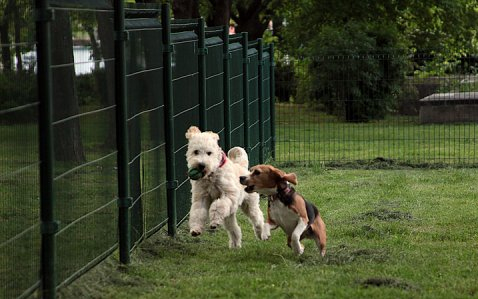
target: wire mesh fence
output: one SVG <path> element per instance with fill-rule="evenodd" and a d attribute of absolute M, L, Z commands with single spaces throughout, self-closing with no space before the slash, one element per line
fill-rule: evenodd
<path fill-rule="evenodd" d="M 167 224 L 170 234 L 187 218 L 190 202 L 190 188 L 185 158 L 186 145 L 185 132 L 190 125 L 217 132 L 221 137 L 220 143 L 225 150 L 234 146 L 244 146 L 249 152 L 252 161 L 261 162 L 269 157 L 273 139 L 270 118 L 271 94 L 270 74 L 272 66 L 273 49 L 258 42 L 248 46 L 247 34 L 232 35 L 230 44 L 227 28 L 217 27 L 205 28 L 203 19 L 170 21 L 168 5 L 163 8 L 150 4 L 125 5 L 123 1 L 8 1 L 13 6 L 8 37 L 16 39 L 1 44 L 0 100 L 0 194 L 4 200 L 0 205 L 0 218 L 2 222 L 0 245 L 0 298 L 24 298 L 39 290 L 44 298 L 54 298 L 56 290 L 68 284 L 118 249 L 121 261 L 127 263 L 131 251 L 143 240 Z M 19 13 L 26 18 L 17 22 L 14 13 Z"/>
<path fill-rule="evenodd" d="M 460 57 L 445 55 L 438 51 L 423 53 L 410 53 L 398 50 L 391 54 L 335 55 L 298 59 L 285 55 L 277 59 L 276 76 L 276 94 L 277 98 L 276 113 L 277 142 L 276 159 L 283 162 L 315 162 L 331 164 L 383 162 L 412 165 L 455 165 L 472 166 L 477 164 L 478 78 L 476 74 L 476 57 L 472 55 Z"/>
<path fill-rule="evenodd" d="M 0 298 L 11 298 L 24 296 L 39 287 L 40 281 L 38 274 L 40 265 L 40 247 L 39 194 L 39 158 L 38 135 L 38 108 L 39 104 L 34 69 L 36 60 L 34 31 L 32 31 L 32 17 L 26 13 L 31 7 L 31 1 L 19 1 L 0 2 L 1 19 L 0 36 L 0 128 L 0 195 L 1 199 L 0 208 Z"/>

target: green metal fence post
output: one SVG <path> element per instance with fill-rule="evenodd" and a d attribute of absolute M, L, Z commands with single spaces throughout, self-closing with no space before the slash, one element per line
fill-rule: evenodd
<path fill-rule="evenodd" d="M 271 143 L 272 159 L 276 160 L 275 159 L 276 157 L 275 144 L 276 146 L 275 124 L 275 82 L 274 69 L 275 65 L 274 54 L 274 46 L 271 42 L 270 47 L 270 76 L 270 112 L 270 117 Z"/>
<path fill-rule="evenodd" d="M 173 47 L 171 43 L 170 9 L 168 4 L 163 4 L 161 8 L 161 19 L 163 34 L 162 33 L 163 43 L 163 51 L 164 73 L 163 79 L 164 87 L 165 122 L 166 162 L 167 197 L 168 223 L 168 233 L 171 237 L 176 235 L 177 218 L 176 203 L 176 192 L 177 184 L 175 170 L 174 120 L 173 101 L 172 68 L 172 57 Z"/>
<path fill-rule="evenodd" d="M 55 219 L 54 211 L 55 201 L 53 189 L 53 170 L 54 165 L 53 142 L 53 130 L 52 123 L 53 119 L 52 94 L 51 53 L 51 27 L 50 23 L 53 19 L 53 11 L 50 9 L 48 0 L 35 0 L 36 16 L 36 29 L 37 51 L 38 73 L 37 79 L 39 102 L 39 133 L 40 177 L 40 210 L 41 232 L 41 286 L 42 298 L 50 299 L 56 297 L 56 270 L 55 266 L 56 254 L 56 243 L 55 234 L 58 230 L 58 223 Z"/>
<path fill-rule="evenodd" d="M 129 157 L 127 115 L 126 83 L 125 48 L 125 43 L 127 39 L 127 34 L 124 23 L 124 0 L 114 0 L 114 7 L 115 53 L 115 91 L 116 113 L 116 135 L 118 151 L 117 161 L 118 171 L 118 204 L 119 254 L 120 262 L 127 265 L 130 261 L 131 231 L 131 221 L 130 208 L 132 204 L 132 199 L 130 196 L 130 190 L 129 167 L 128 163 Z"/>
<path fill-rule="evenodd" d="M 248 33 L 243 31 L 242 35 L 243 57 L 243 98 L 244 120 L 244 141 L 245 149 L 249 155 L 251 150 L 250 145 L 250 138 L 249 129 L 250 125 L 249 114 L 249 77 L 248 66 L 249 62 L 248 51 Z"/>
<path fill-rule="evenodd" d="M 228 150 L 232 147 L 231 136 L 231 127 L 230 104 L 230 63 L 229 40 L 229 30 L 228 26 L 224 26 L 223 29 L 222 39 L 223 39 L 223 91 L 224 103 L 224 112 L 225 134 L 225 145 Z"/>
<path fill-rule="evenodd" d="M 206 61 L 207 49 L 205 45 L 205 22 L 203 18 L 199 18 L 198 21 L 198 74 L 199 102 L 199 116 L 200 126 L 203 131 L 207 129 L 206 102 Z"/>
<path fill-rule="evenodd" d="M 263 43 L 261 37 L 257 40 L 258 42 L 258 96 L 259 112 L 258 110 L 259 116 L 259 162 L 264 164 L 264 119 L 263 110 L 264 112 L 263 105 L 264 96 L 263 87 L 263 63 L 264 65 L 263 56 Z"/>

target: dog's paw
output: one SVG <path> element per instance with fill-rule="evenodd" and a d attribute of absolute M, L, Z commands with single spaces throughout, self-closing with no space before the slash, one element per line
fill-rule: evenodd
<path fill-rule="evenodd" d="M 271 235 L 271 231 L 277 228 L 278 226 L 275 224 L 271 224 L 267 222 L 265 223 L 264 224 L 263 229 L 261 235 L 261 240 L 265 240 L 269 239 Z M 290 248 L 290 245 L 289 246 Z"/>
<path fill-rule="evenodd" d="M 210 229 L 214 230 L 218 228 L 221 224 L 222 226 L 223 221 L 222 221 L 218 219 L 214 220 L 213 219 L 210 223 Z"/>
<path fill-rule="evenodd" d="M 267 225 L 264 225 L 261 232 L 259 237 L 261 241 L 262 240 L 267 240 L 269 239 L 271 234 L 270 229 L 271 228 Z"/>
<path fill-rule="evenodd" d="M 200 235 L 201 233 L 201 231 L 199 230 L 191 230 L 190 232 L 191 236 L 196 237 Z"/>
<path fill-rule="evenodd" d="M 294 252 L 298 255 L 302 255 L 304 251 L 304 246 L 300 243 L 296 244 L 294 244 L 293 248 Z"/>
<path fill-rule="evenodd" d="M 299 249 L 297 253 L 300 255 L 302 255 L 304 251 L 304 247 L 301 243 Z"/>
<path fill-rule="evenodd" d="M 230 240 L 229 243 L 229 248 L 234 249 L 238 249 L 242 247 L 241 242 L 241 240 Z"/>

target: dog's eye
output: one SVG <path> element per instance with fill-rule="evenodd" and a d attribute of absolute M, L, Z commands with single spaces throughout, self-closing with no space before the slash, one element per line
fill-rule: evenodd
<path fill-rule="evenodd" d="M 193 153 L 194 155 L 198 155 L 199 154 L 199 150 L 195 150 Z"/>
<path fill-rule="evenodd" d="M 258 170 L 256 170 L 252 173 L 257 176 L 258 175 L 260 175 L 260 171 Z"/>
<path fill-rule="evenodd" d="M 209 156 L 213 153 L 209 151 L 210 152 L 207 152 L 208 157 Z"/>

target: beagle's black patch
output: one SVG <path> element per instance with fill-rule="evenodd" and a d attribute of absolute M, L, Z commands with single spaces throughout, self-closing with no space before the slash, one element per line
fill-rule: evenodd
<path fill-rule="evenodd" d="M 307 214 L 308 218 L 308 225 L 311 225 L 314 221 L 319 212 L 316 206 L 304 199 L 304 201 L 306 205 Z"/>
<path fill-rule="evenodd" d="M 293 197 L 295 193 L 295 189 L 291 187 L 287 187 L 287 189 L 284 189 L 278 188 L 277 193 L 276 195 L 272 195 L 277 198 L 286 206 L 288 206 L 292 204 L 293 202 Z"/>

